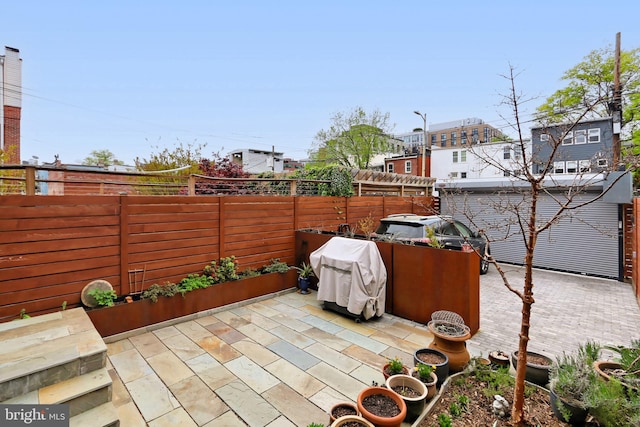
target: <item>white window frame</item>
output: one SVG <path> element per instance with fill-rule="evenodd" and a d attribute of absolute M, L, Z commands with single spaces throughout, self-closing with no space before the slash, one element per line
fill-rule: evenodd
<path fill-rule="evenodd" d="M 458 176 L 458 172 L 450 172 L 449 174 L 449 178 L 457 178 Z"/>
<path fill-rule="evenodd" d="M 573 132 L 571 131 L 566 134 L 562 141 L 562 145 L 572 145 L 573 143 Z"/>
<path fill-rule="evenodd" d="M 467 159 L 467 151 L 465 150 L 461 150 L 460 153 L 460 162 L 462 163 L 466 163 Z"/>
<path fill-rule="evenodd" d="M 549 134 L 545 133 L 541 133 L 540 136 L 540 140 L 541 142 L 545 142 L 549 141 Z"/>
<path fill-rule="evenodd" d="M 591 161 L 589 160 L 579 160 L 579 169 L 580 173 L 587 173 L 591 172 Z"/>
<path fill-rule="evenodd" d="M 392 163 L 388 163 L 387 166 L 387 172 L 390 173 L 394 173 L 394 164 Z"/>
<path fill-rule="evenodd" d="M 600 168 L 604 168 L 608 167 L 608 160 L 605 158 L 601 158 L 597 160 L 597 166 Z"/>
<path fill-rule="evenodd" d="M 578 145 L 587 143 L 587 131 L 585 130 L 576 130 L 574 133 L 574 144 Z"/>
<path fill-rule="evenodd" d="M 599 128 L 595 128 L 593 129 L 589 129 L 588 132 L 588 143 L 600 143 L 601 129 Z"/>
<path fill-rule="evenodd" d="M 508 160 L 511 159 L 511 147 L 507 146 L 503 147 L 503 158 L 504 160 Z"/>
<path fill-rule="evenodd" d="M 572 160 L 574 161 L 566 161 L 566 173 L 569 174 L 576 174 L 578 170 L 578 161 Z"/>
<path fill-rule="evenodd" d="M 565 163 L 564 161 L 560 161 L 558 162 L 554 162 L 553 164 L 553 168 L 554 174 L 564 174 L 565 172 Z"/>
<path fill-rule="evenodd" d="M 459 162 L 458 157 L 459 159 L 458 152 L 459 151 L 453 151 L 452 154 L 452 161 L 453 163 L 457 163 Z"/>
<path fill-rule="evenodd" d="M 410 174 L 412 171 L 411 162 L 412 161 L 409 160 L 405 161 L 405 172 L 406 174 Z"/>

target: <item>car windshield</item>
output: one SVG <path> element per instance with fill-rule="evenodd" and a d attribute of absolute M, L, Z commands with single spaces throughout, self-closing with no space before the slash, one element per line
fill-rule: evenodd
<path fill-rule="evenodd" d="M 424 237 L 424 227 L 422 224 L 418 224 L 382 222 L 376 231 L 376 234 L 388 234 L 392 235 L 397 238 L 404 239 L 419 239 Z"/>

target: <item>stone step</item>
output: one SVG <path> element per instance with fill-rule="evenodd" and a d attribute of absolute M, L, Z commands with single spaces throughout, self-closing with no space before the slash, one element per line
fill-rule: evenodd
<path fill-rule="evenodd" d="M 106 346 L 82 307 L 0 324 L 0 401 L 5 401 L 60 382 L 103 368 L 106 364 Z"/>
<path fill-rule="evenodd" d="M 111 401 L 112 391 L 112 381 L 106 368 L 101 369 L 48 386 L 8 400 L 3 402 L 7 404 L 68 404 L 71 418 L 72 417 Z"/>
<path fill-rule="evenodd" d="M 118 417 L 117 411 L 111 402 L 106 403 L 70 418 L 69 427 L 119 427 L 120 423 Z"/>

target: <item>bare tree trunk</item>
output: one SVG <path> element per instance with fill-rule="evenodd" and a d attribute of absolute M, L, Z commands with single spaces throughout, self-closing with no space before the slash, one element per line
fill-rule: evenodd
<path fill-rule="evenodd" d="M 536 214 L 539 191 L 538 184 L 532 182 L 530 213 L 528 228 L 528 236 L 526 242 L 526 246 L 524 288 L 522 298 L 522 311 L 521 330 L 519 336 L 519 341 L 516 376 L 512 412 L 512 421 L 517 425 L 522 425 L 524 422 L 524 397 L 525 379 L 527 359 L 527 349 L 529 338 L 531 307 L 534 302 L 533 293 L 533 259 L 538 230 L 536 228 Z"/>

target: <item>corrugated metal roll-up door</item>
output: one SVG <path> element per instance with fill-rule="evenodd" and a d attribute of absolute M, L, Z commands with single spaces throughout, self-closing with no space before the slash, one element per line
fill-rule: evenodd
<path fill-rule="evenodd" d="M 543 268 L 617 279 L 619 274 L 618 215 L 618 205 L 599 200 L 574 211 L 567 211 L 561 220 L 539 235 L 534 255 L 534 267 Z M 472 213 L 473 220 L 479 228 L 484 228 L 494 241 L 490 244 L 492 255 L 499 261 L 523 265 L 525 252 L 522 236 L 510 213 L 493 207 L 498 200 L 501 204 L 509 203 L 513 206 L 522 202 L 522 195 L 518 194 L 471 193 L 466 195 L 462 194 L 448 195 L 441 198 L 442 214 L 449 214 L 463 221 L 468 222 L 460 212 L 461 208 Z M 540 195 L 537 214 L 539 221 L 545 221 L 558 210 L 558 204 L 548 195 Z M 593 199 L 595 193 L 587 193 L 576 196 L 574 205 Z M 529 203 L 522 203 L 523 208 Z M 511 235 L 504 240 L 507 233 Z"/>

